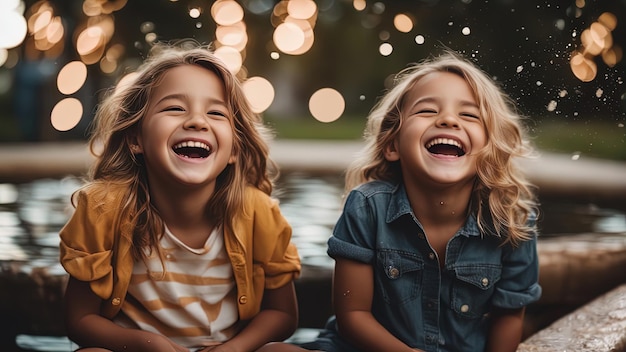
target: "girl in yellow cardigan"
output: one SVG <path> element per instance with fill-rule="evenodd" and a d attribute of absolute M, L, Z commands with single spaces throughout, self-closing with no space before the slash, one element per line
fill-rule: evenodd
<path fill-rule="evenodd" d="M 298 314 L 293 281 L 300 273 L 299 255 L 291 242 L 291 229 L 271 196 L 276 169 L 269 157 L 261 117 L 252 111 L 235 76 L 208 49 L 197 46 L 191 48 L 157 45 L 130 83 L 110 92 L 98 108 L 90 146 L 97 158 L 90 173 L 89 182 L 72 196 L 76 211 L 61 232 L 61 263 L 70 275 L 65 297 L 67 335 L 83 349 L 122 351 L 253 351 L 271 341 L 279 341 L 291 335 L 297 325 Z"/>

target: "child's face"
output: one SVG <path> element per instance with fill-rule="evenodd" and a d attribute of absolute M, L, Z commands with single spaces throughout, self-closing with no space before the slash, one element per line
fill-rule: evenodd
<path fill-rule="evenodd" d="M 233 130 L 222 81 L 214 72 L 195 65 L 182 65 L 174 68 L 165 73 L 159 86 L 155 87 L 149 100 L 145 117 L 142 122 L 138 143 L 144 158 L 152 188 L 160 186 L 151 183 L 159 183 L 168 189 L 174 184 L 199 185 L 207 184 L 214 185 L 215 180 L 228 164 L 235 161 L 233 149 Z"/>
<path fill-rule="evenodd" d="M 404 181 L 414 180 L 419 185 L 449 185 L 459 183 L 471 184 L 476 174 L 476 153 L 486 145 L 487 139 L 482 118 L 471 89 L 465 80 L 456 74 L 445 72 L 435 72 L 422 77 L 406 95 L 401 110 L 403 124 L 393 145 L 388 148 L 385 156 L 389 161 L 400 160 Z"/>

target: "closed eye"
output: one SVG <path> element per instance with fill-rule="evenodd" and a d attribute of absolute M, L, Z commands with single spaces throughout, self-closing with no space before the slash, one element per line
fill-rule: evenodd
<path fill-rule="evenodd" d="M 470 117 L 468 118 L 476 119 L 480 119 L 480 117 L 478 115 L 470 113 L 462 113 L 461 116 Z"/>
<path fill-rule="evenodd" d="M 212 116 L 219 117 L 228 117 L 226 116 L 228 115 L 223 112 L 215 110 L 216 111 L 211 111 L 207 112 L 207 114 Z"/>
<path fill-rule="evenodd" d="M 418 115 L 421 114 L 436 114 L 437 112 L 436 110 L 432 109 L 422 109 L 417 111 L 414 113 Z"/>
<path fill-rule="evenodd" d="M 165 108 L 161 111 L 185 111 L 184 108 L 183 108 L 179 106 L 170 106 Z"/>

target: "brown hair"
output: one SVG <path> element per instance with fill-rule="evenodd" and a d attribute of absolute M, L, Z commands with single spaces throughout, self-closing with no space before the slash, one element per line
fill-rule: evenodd
<path fill-rule="evenodd" d="M 104 193 L 110 186 L 121 186 L 126 188 L 125 199 L 120 200 L 120 217 L 130 216 L 133 225 L 133 255 L 137 258 L 144 258 L 143 248 L 158 249 L 157 243 L 164 232 L 164 223 L 151 203 L 145 167 L 140 157 L 136 157 L 129 148 L 144 117 L 152 91 L 169 69 L 184 65 L 196 65 L 216 73 L 223 83 L 234 134 L 234 152 L 237 156 L 237 162 L 230 164 L 217 178 L 215 192 L 207 209 L 212 219 L 228 228 L 232 228 L 232 221 L 242 210 L 245 187 L 254 186 L 270 196 L 278 171 L 270 157 L 267 142 L 271 132 L 262 122 L 260 115 L 252 111 L 242 89 L 240 81 L 208 48 L 186 43 L 182 45 L 157 44 L 152 48 L 148 57 L 133 75 L 128 84 L 110 89 L 96 111 L 90 143 L 91 151 L 97 158 L 89 173 L 89 182 L 86 187 L 101 189 Z"/>

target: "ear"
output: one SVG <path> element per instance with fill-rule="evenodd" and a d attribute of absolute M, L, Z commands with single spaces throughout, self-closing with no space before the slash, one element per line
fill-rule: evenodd
<path fill-rule="evenodd" d="M 400 159 L 400 157 L 397 146 L 397 142 L 395 139 L 393 142 L 388 144 L 384 149 L 384 156 L 387 161 L 396 161 Z"/>
<path fill-rule="evenodd" d="M 232 164 L 236 163 L 236 162 L 238 158 L 238 154 L 235 150 L 235 148 L 233 148 L 233 149 L 230 156 L 228 160 L 228 164 Z"/>
<path fill-rule="evenodd" d="M 130 148 L 131 153 L 136 155 L 137 154 L 141 154 L 143 153 L 143 149 L 142 145 L 141 140 L 138 136 L 133 136 L 128 139 L 128 144 Z"/>

